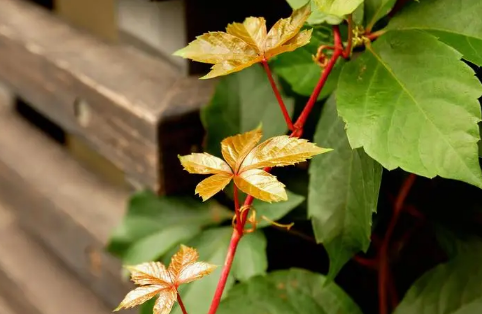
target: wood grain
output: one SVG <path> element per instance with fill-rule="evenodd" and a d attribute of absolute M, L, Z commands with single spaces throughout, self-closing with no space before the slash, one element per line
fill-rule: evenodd
<path fill-rule="evenodd" d="M 84 281 L 86 285 L 90 288 L 112 308 L 116 306 L 130 288 L 120 277 L 121 267 L 120 262 L 105 252 L 104 248 L 112 228 L 118 224 L 123 215 L 129 192 L 112 187 L 81 166 L 60 146 L 14 114 L 6 106 L 0 106 L 0 124 L 3 128 L 0 137 L 0 197 L 13 209 L 19 223 L 50 250 Z"/>
<path fill-rule="evenodd" d="M 202 128 L 196 113 L 200 107 L 208 102 L 212 92 L 213 82 L 183 76 L 168 62 L 144 54 L 132 48 L 108 44 L 73 27 L 33 4 L 19 0 L 0 0 L 0 80 L 6 83 L 12 90 L 70 133 L 83 138 L 96 151 L 111 161 L 133 181 L 161 193 L 176 191 L 185 187 L 187 176 L 173 178 L 165 175 L 163 169 L 180 168 L 180 164 L 165 164 L 179 154 L 190 150 L 193 145 L 199 144 L 202 138 Z M 176 120 L 176 132 L 163 125 Z M 171 147 L 172 141 L 176 141 L 176 151 L 164 149 Z"/>

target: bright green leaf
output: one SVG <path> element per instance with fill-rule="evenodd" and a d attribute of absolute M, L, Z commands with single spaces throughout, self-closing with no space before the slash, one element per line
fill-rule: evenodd
<path fill-rule="evenodd" d="M 181 221 L 177 224 L 163 229 L 150 235 L 145 237 L 138 241 L 133 243 L 126 251 L 123 255 L 122 262 L 126 265 L 136 265 L 145 262 L 158 260 L 163 255 L 173 247 L 193 237 L 201 231 L 200 227 L 197 225 L 189 225 L 183 224 Z"/>
<path fill-rule="evenodd" d="M 426 31 L 434 35 L 440 40 L 456 49 L 462 53 L 465 59 L 482 66 L 482 19 L 480 18 L 482 11 L 482 1 L 476 0 L 424 0 L 419 2 L 414 2 L 390 21 L 388 29 L 417 30 L 421 30 Z"/>
<path fill-rule="evenodd" d="M 317 5 L 319 10 L 323 13 L 332 15 L 340 17 L 344 17 L 346 15 L 353 13 L 357 8 L 364 0 L 314 0 Z"/>
<path fill-rule="evenodd" d="M 322 45 L 329 45 L 333 42 L 332 37 L 332 31 L 330 27 L 320 27 L 313 30 L 310 43 L 292 52 L 283 54 L 278 56 L 271 62 L 274 72 L 288 82 L 295 93 L 305 96 L 310 96 L 320 78 L 322 68 L 312 60 L 313 55 L 316 55 L 318 47 Z M 319 99 L 325 98 L 335 89 L 342 65 L 345 61 L 339 60 L 331 73 L 320 94 Z"/>
<path fill-rule="evenodd" d="M 317 24 L 325 23 L 336 25 L 342 22 L 341 18 L 336 16 L 323 13 L 318 9 L 318 7 L 313 0 L 311 2 L 311 10 L 312 12 L 310 16 L 307 21 L 307 23 L 312 25 Z M 294 10 L 298 9 L 306 4 L 310 0 L 287 0 L 288 3 L 292 8 Z"/>
<path fill-rule="evenodd" d="M 305 200 L 304 196 L 296 194 L 286 189 L 288 200 L 284 202 L 272 203 L 268 203 L 260 201 L 255 199 L 252 206 L 256 209 L 259 223 L 258 226 L 260 228 L 270 226 L 270 224 L 268 221 L 261 219 L 261 216 L 265 216 L 267 218 L 272 221 L 276 221 L 282 218 L 291 211 L 297 207 Z"/>
<path fill-rule="evenodd" d="M 310 180 L 308 199 L 308 213 L 312 221 L 314 231 L 317 242 L 322 243 L 327 251 L 330 259 L 329 277 L 334 278 L 343 265 L 357 252 L 367 250 L 370 242 L 372 215 L 376 211 L 382 172 L 382 167 L 365 153 L 362 148 L 352 150 L 349 144 L 344 127 L 344 123 L 338 116 L 333 95 L 326 103 L 315 133 L 314 142 L 324 147 L 333 147 L 333 151 L 320 158 L 313 159 L 309 168 Z"/>
<path fill-rule="evenodd" d="M 364 0 L 365 27 L 367 30 L 371 30 L 377 21 L 379 20 L 389 13 L 397 0 Z"/>
<path fill-rule="evenodd" d="M 264 275 L 266 272 L 268 264 L 266 252 L 267 241 L 262 231 L 258 230 L 253 233 L 246 234 L 241 240 L 238 246 L 231 270 L 234 277 L 241 281 L 245 281 L 257 275 Z"/>
<path fill-rule="evenodd" d="M 167 229 L 176 227 L 197 230 L 201 227 L 219 223 L 232 217 L 232 212 L 228 210 L 214 201 L 204 203 L 187 196 L 182 197 L 170 196 L 159 197 L 148 191 L 137 193 L 132 197 L 128 206 L 128 210 L 121 223 L 114 231 L 108 245 L 108 250 L 113 253 L 121 257 L 130 254 L 128 250 L 136 243 L 139 247 L 144 248 L 143 241 L 152 241 L 148 238 L 157 236 L 164 237 L 158 234 Z M 164 249 L 157 252 L 149 252 L 141 253 L 137 247 L 136 252 L 141 255 L 158 255 L 163 253 Z M 177 232 L 180 229 L 170 229 L 176 230 L 176 237 L 183 239 L 182 232 Z"/>
<path fill-rule="evenodd" d="M 253 278 L 247 282 L 235 286 L 229 293 L 227 298 L 221 303 L 217 314 L 263 314 L 267 313 L 288 314 L 361 314 L 361 310 L 357 306 L 344 291 L 333 282 L 325 284 L 326 280 L 324 276 L 301 269 L 291 269 L 289 270 L 277 271 L 264 276 L 260 276 Z"/>
<path fill-rule="evenodd" d="M 181 294 L 183 302 L 188 310 L 190 314 L 203 314 L 207 313 L 222 271 L 222 266 L 226 257 L 228 247 L 232 232 L 232 226 L 227 227 L 210 229 L 205 231 L 198 236 L 184 244 L 197 249 L 199 254 L 199 260 L 220 266 L 215 271 L 208 276 L 194 282 L 179 287 L 179 293 Z M 230 274 L 225 290 L 225 296 L 227 293 L 234 283 L 233 276 Z M 177 304 L 171 314 L 182 314 L 182 311 Z M 166 258 L 165 265 L 171 260 Z"/>
<path fill-rule="evenodd" d="M 347 124 L 347 133 L 352 148 L 364 147 L 366 153 L 390 170 L 399 167 L 407 171 L 431 178 L 438 175 L 442 177 L 460 180 L 482 188 L 482 177 L 478 161 L 478 152 L 480 109 L 477 99 L 482 93 L 482 86 L 474 76 L 472 70 L 460 61 L 461 55 L 432 36 L 421 31 L 391 31 L 382 36 L 357 59 L 345 65 L 340 76 L 337 92 L 337 103 L 339 112 Z"/>
<path fill-rule="evenodd" d="M 204 126 L 207 132 L 206 151 L 215 155 L 220 155 L 220 142 L 226 137 L 252 130 L 262 123 L 264 138 L 268 138 L 286 133 L 287 129 L 286 123 L 280 111 L 279 106 L 263 68 L 259 66 L 254 66 L 225 77 L 221 78 L 210 104 L 202 109 L 201 116 Z M 293 99 L 284 97 L 284 102 L 289 112 L 292 113 L 294 106 Z"/>
<path fill-rule="evenodd" d="M 473 244 L 472 249 L 463 251 L 447 263 L 439 265 L 426 273 L 413 284 L 394 313 L 399 314 L 469 314 L 482 313 L 482 243 Z"/>

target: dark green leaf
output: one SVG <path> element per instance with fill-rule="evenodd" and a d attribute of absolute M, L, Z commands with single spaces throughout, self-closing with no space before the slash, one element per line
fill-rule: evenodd
<path fill-rule="evenodd" d="M 322 68 L 313 61 L 313 56 L 316 55 L 318 47 L 322 45 L 330 45 L 333 41 L 331 28 L 327 27 L 314 28 L 310 43 L 294 51 L 280 55 L 271 62 L 275 73 L 287 81 L 290 85 L 294 92 L 304 96 L 310 96 L 320 78 Z M 325 98 L 335 89 L 342 64 L 345 62 L 340 60 L 331 73 L 320 94 L 319 99 Z"/>
<path fill-rule="evenodd" d="M 468 250 L 463 251 L 447 263 L 442 264 L 427 272 L 413 284 L 394 313 L 399 314 L 473 314 L 482 312 L 482 245 L 480 242 L 475 244 Z"/>
<path fill-rule="evenodd" d="M 482 1 L 476 0 L 424 0 L 419 2 L 414 2 L 410 5 L 397 16 L 392 19 L 388 27 L 389 29 L 420 30 L 426 31 L 434 35 L 440 40 L 456 49 L 462 53 L 465 59 L 482 66 L 482 20 L 480 17 L 482 10 Z"/>
<path fill-rule="evenodd" d="M 267 313 L 286 314 L 361 314 L 361 310 L 357 306 L 344 291 L 333 282 L 325 284 L 326 279 L 322 275 L 299 269 L 291 269 L 289 270 L 277 271 L 264 276 L 260 276 L 253 278 L 247 282 L 235 286 L 229 293 L 227 298 L 221 302 L 218 314 L 263 314 Z"/>
<path fill-rule="evenodd" d="M 396 1 L 397 0 L 364 0 L 364 9 L 366 30 L 371 30 L 376 22 L 389 13 Z"/>
<path fill-rule="evenodd" d="M 325 155 L 313 159 L 310 165 L 310 180 L 308 202 L 308 212 L 312 222 L 315 235 L 318 242 L 323 243 L 330 257 L 330 264 L 329 277 L 334 278 L 343 265 L 357 252 L 367 250 L 370 242 L 372 219 L 372 213 L 376 212 L 382 172 L 382 167 L 365 153 L 362 148 L 352 150 L 348 141 L 343 122 L 338 116 L 334 96 L 331 96 L 326 103 L 314 137 L 314 142 L 323 147 L 333 147 L 333 151 Z"/>
<path fill-rule="evenodd" d="M 287 189 L 288 200 L 284 202 L 270 203 L 263 202 L 258 200 L 254 200 L 253 205 L 257 212 L 258 217 L 264 216 L 272 221 L 276 221 L 282 218 L 291 211 L 300 205 L 305 199 L 305 197 L 294 193 L 288 190 Z M 268 221 L 258 218 L 259 222 L 258 227 L 260 228 L 265 227 L 271 225 Z"/>
<path fill-rule="evenodd" d="M 266 251 L 267 241 L 262 231 L 259 230 L 255 232 L 246 234 L 241 240 L 238 246 L 231 270 L 234 277 L 241 281 L 245 281 L 257 275 L 265 275 L 267 268 L 267 260 Z"/>
<path fill-rule="evenodd" d="M 437 175 L 446 178 L 460 180 L 482 188 L 482 177 L 478 161 L 478 152 L 480 109 L 477 99 L 482 93 L 482 87 L 473 74 L 472 70 L 460 61 L 461 55 L 432 36 L 421 31 L 391 31 L 382 36 L 357 59 L 344 65 L 337 91 L 338 111 L 347 124 L 347 133 L 352 148 L 364 147 L 366 153 L 390 170 L 399 167 L 407 171 L 431 178 Z"/>
<path fill-rule="evenodd" d="M 121 257 L 130 256 L 129 259 L 134 259 L 140 262 L 142 258 L 146 258 L 163 255 L 168 248 L 166 244 L 176 245 L 174 238 L 164 245 L 161 244 L 150 248 L 148 252 L 141 252 L 142 247 L 148 249 L 145 245 L 145 242 L 155 241 L 157 236 L 163 238 L 168 235 L 167 230 L 175 231 L 172 237 L 181 240 L 188 238 L 188 233 L 194 233 L 198 231 L 200 227 L 219 223 L 232 217 L 232 213 L 225 208 L 214 201 L 203 203 L 195 199 L 186 196 L 182 197 L 166 196 L 158 197 L 151 192 L 146 191 L 138 193 L 132 197 L 129 203 L 127 213 L 120 224 L 114 231 L 111 237 L 108 247 L 109 251 Z M 133 257 L 134 252 L 129 253 L 129 249 L 135 250 L 139 257 Z M 191 229 L 183 233 L 182 228 Z M 132 248 L 133 244 L 137 245 Z"/>
<path fill-rule="evenodd" d="M 260 66 L 253 66 L 242 71 L 221 78 L 210 104 L 202 109 L 201 116 L 204 126 L 207 132 L 206 152 L 220 156 L 220 142 L 226 137 L 245 132 L 254 129 L 262 122 L 263 128 L 264 138 L 285 134 L 287 131 L 287 127 L 274 94 L 272 90 L 266 74 Z M 289 112 L 292 113 L 294 105 L 293 99 L 284 97 L 284 102 Z"/>

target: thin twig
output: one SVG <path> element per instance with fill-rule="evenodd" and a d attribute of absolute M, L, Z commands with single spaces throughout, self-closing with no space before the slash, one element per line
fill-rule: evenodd
<path fill-rule="evenodd" d="M 266 59 L 263 59 L 262 62 L 264 68 L 266 72 L 273 91 L 276 97 L 283 115 L 289 130 L 293 131 L 294 129 L 293 123 L 288 112 L 281 95 L 278 89 L 273 77 L 267 61 Z"/>
<path fill-rule="evenodd" d="M 183 303 L 180 295 L 178 291 L 177 293 L 177 299 L 183 314 L 187 314 L 187 312 Z"/>
<path fill-rule="evenodd" d="M 380 314 L 388 314 L 388 302 L 387 293 L 389 288 L 390 274 L 388 253 L 389 249 L 390 241 L 407 196 L 417 176 L 411 173 L 408 178 L 404 182 L 395 201 L 393 213 L 379 252 L 379 268 L 378 277 L 379 311 Z"/>

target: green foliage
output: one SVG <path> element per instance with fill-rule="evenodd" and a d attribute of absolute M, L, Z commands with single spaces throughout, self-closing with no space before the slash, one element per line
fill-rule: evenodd
<path fill-rule="evenodd" d="M 352 149 L 348 142 L 343 121 L 338 117 L 334 97 L 331 97 L 326 103 L 314 137 L 315 142 L 325 147 L 331 147 L 335 150 L 324 158 L 314 159 L 309 168 L 310 178 L 308 205 L 308 213 L 311 218 L 316 239 L 319 243 L 323 244 L 330 258 L 329 278 L 334 278 L 343 265 L 357 252 L 367 250 L 370 242 L 372 219 L 372 214 L 376 212 L 382 170 L 381 166 L 367 155 L 362 148 Z"/>
<path fill-rule="evenodd" d="M 453 47 L 463 54 L 464 58 L 478 65 L 482 65 L 482 20 L 479 15 L 482 11 L 482 2 L 475 0 L 462 1 L 444 0 L 425 0 L 418 3 L 413 3 L 406 8 L 400 15 L 395 17 L 389 24 L 389 29 L 412 30 L 418 30 L 425 31 L 433 35 L 443 42 Z"/>
<path fill-rule="evenodd" d="M 461 252 L 449 262 L 440 265 L 429 271 L 414 283 L 394 313 L 399 314 L 473 314 L 482 312 L 482 265 L 480 261 L 482 260 L 482 244 L 479 242 L 472 245 L 471 249 Z"/>
<path fill-rule="evenodd" d="M 343 289 L 347 288 L 367 314 L 375 311 L 364 302 L 378 293 L 359 286 L 360 281 L 375 277 L 364 287 L 375 287 L 377 283 L 373 270 L 346 264 L 357 254 L 368 253 L 355 261 L 378 270 L 377 276 L 385 276 L 387 304 L 396 302 L 395 293 L 404 300 L 381 313 L 409 314 L 470 314 L 482 312 L 481 223 L 482 175 L 479 161 L 481 106 L 482 86 L 468 65 L 482 65 L 482 2 L 478 0 L 428 0 L 400 2 L 393 0 L 311 0 L 312 12 L 303 28 L 313 30 L 310 43 L 296 50 L 281 54 L 269 60 L 273 72 L 290 92 L 290 97 L 281 94 L 290 116 L 296 118 L 305 107 L 301 107 L 319 82 L 323 70 L 329 74 L 312 112 L 302 135 L 319 145 L 335 149 L 295 167 L 277 169 L 273 174 L 296 194 L 287 190 L 288 201 L 270 204 L 255 199 L 251 207 L 257 214 L 257 230 L 243 236 L 237 249 L 218 313 L 291 313 L 362 314 L 361 310 Z M 132 196 L 125 218 L 113 234 L 108 249 L 129 265 L 157 259 L 167 264 L 181 243 L 198 249 L 201 260 L 220 266 L 212 275 L 180 287 L 179 291 L 189 314 L 207 313 L 224 264 L 232 234 L 233 203 L 232 186 L 228 186 L 215 199 L 205 202 L 186 196 L 156 196 L 148 191 Z M 220 141 L 227 137 L 263 126 L 264 139 L 286 133 L 288 129 L 263 67 L 258 64 L 219 79 L 213 98 L 200 112 L 206 135 L 204 151 L 220 156 Z M 237 25 L 240 38 L 256 37 L 258 19 L 247 27 Z M 347 58 L 348 22 L 350 15 L 355 25 L 353 53 Z M 338 58 L 330 71 L 313 60 L 321 45 L 325 60 Z M 233 51 L 227 51 L 233 58 L 220 65 L 229 70 L 246 61 Z M 278 238 L 280 225 L 274 230 L 271 221 L 295 222 L 294 227 Z M 405 171 L 421 176 L 412 187 L 407 184 Z M 303 7 L 308 0 L 286 0 L 294 10 Z M 153 301 L 142 305 L 141 314 L 152 313 Z M 326 276 L 306 270 L 290 268 L 295 265 L 318 271 L 328 269 Z M 307 242 L 305 251 L 301 252 L 297 241 Z M 419 278 L 407 292 L 403 290 L 414 278 Z M 303 22 L 309 13 L 306 6 L 301 18 Z M 181 309 L 176 304 L 172 313 L 181 314 Z M 216 60 L 215 52 L 203 52 Z M 247 196 L 240 192 L 241 205 Z M 282 44 L 289 48 L 291 38 Z M 399 286 L 394 280 L 406 280 Z M 221 50 L 229 48 L 225 41 Z"/>
<path fill-rule="evenodd" d="M 481 84 L 474 78 L 470 69 L 460 61 L 461 55 L 432 36 L 418 31 L 390 31 L 372 45 L 357 59 L 345 65 L 340 78 L 337 95 L 339 113 L 347 123 L 347 132 L 350 143 L 353 148 L 363 147 L 369 155 L 390 170 L 400 167 L 407 171 L 431 178 L 438 176 L 460 180 L 482 188 L 482 176 L 478 162 L 478 150 L 479 132 L 477 124 L 480 120 L 480 107 L 476 99 L 482 94 Z"/>
<path fill-rule="evenodd" d="M 259 314 L 266 313 L 289 314 L 295 313 L 312 314 L 360 314 L 362 313 L 354 302 L 333 282 L 327 283 L 325 278 L 321 275 L 304 270 L 298 269 L 292 269 L 288 270 L 273 272 L 265 276 L 254 277 L 249 281 L 233 288 L 226 299 L 222 301 L 218 313 L 221 314 L 231 314 L 246 313 Z"/>
<path fill-rule="evenodd" d="M 272 63 L 274 72 L 288 82 L 288 83 L 295 92 L 303 96 L 310 96 L 318 81 L 322 70 L 321 67 L 312 60 L 312 56 L 316 55 L 317 50 L 319 46 L 328 44 L 333 41 L 331 28 L 327 27 L 316 27 L 313 31 L 311 40 L 309 44 L 298 49 L 296 51 L 278 56 Z M 343 62 L 344 61 L 340 60 L 330 76 L 318 98 L 321 99 L 326 97 L 332 93 L 336 86 L 338 78 Z"/>

